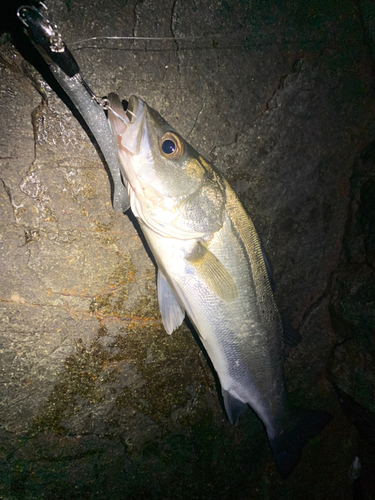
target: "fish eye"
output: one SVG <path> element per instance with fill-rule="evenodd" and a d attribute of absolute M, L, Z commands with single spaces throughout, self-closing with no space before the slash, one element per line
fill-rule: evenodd
<path fill-rule="evenodd" d="M 182 140 L 178 135 L 173 132 L 166 132 L 161 139 L 159 144 L 162 155 L 166 158 L 175 160 L 181 158 L 184 152 Z"/>
<path fill-rule="evenodd" d="M 162 144 L 162 150 L 164 154 L 168 155 L 173 154 L 176 148 L 176 144 L 170 139 L 166 139 Z"/>

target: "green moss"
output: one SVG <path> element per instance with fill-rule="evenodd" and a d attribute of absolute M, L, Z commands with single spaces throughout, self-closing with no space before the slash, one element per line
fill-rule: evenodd
<path fill-rule="evenodd" d="M 107 337 L 108 329 L 102 326 L 99 330 L 96 338 L 88 349 L 79 342 L 77 353 L 66 358 L 64 371 L 45 404 L 42 413 L 33 421 L 33 433 L 46 429 L 61 433 L 65 432 L 62 422 L 81 410 L 83 398 L 86 406 L 104 401 L 104 393 L 101 388 L 102 384 L 117 382 L 119 374 L 117 363 L 125 360 L 135 367 L 142 379 L 130 387 L 124 387 L 116 398 L 117 409 L 129 408 L 160 422 L 171 417 L 177 410 L 176 417 L 187 412 L 189 403 L 194 398 L 194 410 L 188 413 L 193 420 L 199 399 L 204 397 L 207 387 L 198 353 L 198 348 L 185 324 L 172 336 L 167 335 L 161 322 L 156 320 L 153 315 L 158 314 L 157 300 L 144 298 L 143 304 L 137 306 L 137 312 L 132 311 L 130 321 L 121 328 L 122 332 L 114 338 L 114 348 L 104 349 L 100 342 L 100 337 Z M 119 285 L 115 295 L 99 296 L 91 306 L 96 311 L 110 315 L 124 315 L 123 306 L 127 291 L 120 279 L 124 280 L 127 271 L 126 281 L 130 281 L 128 273 L 135 273 L 129 259 L 126 266 L 118 268 L 107 280 L 114 285 Z M 197 385 L 197 379 L 202 381 L 195 393 L 191 393 Z"/>
<path fill-rule="evenodd" d="M 83 186 L 82 195 L 84 198 L 89 199 L 94 199 L 98 197 L 98 195 L 93 185 L 89 184 L 84 184 Z"/>
<path fill-rule="evenodd" d="M 132 311 L 132 315 L 139 318 L 148 318 L 161 321 L 161 317 L 160 312 L 157 295 L 156 291 L 152 292 L 154 293 L 150 293 L 141 297 Z"/>
<path fill-rule="evenodd" d="M 108 283 L 113 286 L 118 287 L 128 283 L 134 282 L 136 274 L 136 269 L 132 263 L 130 257 L 127 255 L 121 255 L 122 262 L 114 272 L 110 275 L 108 279 Z"/>
<path fill-rule="evenodd" d="M 105 232 L 107 233 L 100 233 L 95 235 L 98 240 L 104 245 L 111 245 L 115 243 L 119 240 L 119 236 L 116 235 L 116 234 Z"/>
<path fill-rule="evenodd" d="M 82 189 L 81 194 L 84 198 L 89 199 L 94 199 L 98 197 L 98 194 L 94 186 L 96 182 L 96 175 L 95 171 L 89 169 L 89 168 L 82 171 Z"/>
<path fill-rule="evenodd" d="M 111 230 L 113 226 L 114 222 L 113 220 L 106 224 L 103 223 L 96 220 L 94 222 L 96 231 L 99 232 L 107 232 Z"/>
<path fill-rule="evenodd" d="M 112 292 L 97 295 L 91 302 L 88 310 L 93 313 L 99 313 L 104 316 L 111 316 L 126 317 L 129 313 L 125 307 L 129 292 L 129 284 L 134 282 L 136 278 L 136 270 L 131 261 L 129 256 L 119 254 L 121 258 L 121 262 L 119 265 L 107 279 L 107 282 L 113 290 Z"/>
<path fill-rule="evenodd" d="M 98 338 L 106 336 L 108 332 L 108 329 L 106 327 L 102 326 L 99 329 L 98 334 Z"/>
<path fill-rule="evenodd" d="M 58 220 L 54 211 L 51 207 L 46 206 L 42 206 L 42 208 L 41 212 L 46 222 L 58 222 Z"/>
<path fill-rule="evenodd" d="M 34 418 L 31 430 L 31 435 L 47 429 L 59 433 L 63 433 L 65 429 L 61 424 L 61 420 L 70 416 L 80 411 L 80 406 L 77 406 L 77 398 L 82 398 L 86 400 L 87 404 L 91 404 L 103 401 L 104 397 L 97 383 L 97 379 L 105 364 L 108 364 L 108 356 L 103 350 L 100 344 L 95 341 L 90 352 L 80 343 L 76 354 L 70 356 L 65 360 L 64 371 L 61 376 L 59 381 L 46 401 L 41 414 Z"/>
<path fill-rule="evenodd" d="M 25 240 L 25 244 L 27 244 L 37 240 L 40 238 L 40 232 L 38 229 L 32 228 L 26 228 L 25 230 L 24 228 Z"/>
<path fill-rule="evenodd" d="M 135 365 L 137 369 L 142 375 L 143 385 L 125 389 L 117 399 L 117 408 L 131 407 L 146 415 L 150 415 L 156 421 L 170 417 L 175 410 L 183 408 L 191 399 L 191 395 L 186 389 L 196 379 L 196 368 L 194 364 L 181 363 L 181 357 L 185 354 L 193 358 L 197 355 L 191 350 L 195 347 L 190 336 L 190 333 L 185 326 L 174 333 L 174 338 L 167 336 L 161 324 L 155 323 L 153 324 L 134 324 L 128 330 L 126 335 L 117 337 L 117 344 L 121 350 Z"/>

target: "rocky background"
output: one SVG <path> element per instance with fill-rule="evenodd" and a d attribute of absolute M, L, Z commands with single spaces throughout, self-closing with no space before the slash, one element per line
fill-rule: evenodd
<path fill-rule="evenodd" d="M 236 428 L 229 425 L 221 406 L 214 377 L 201 350 L 186 323 L 170 337 L 163 330 L 157 303 L 155 269 L 132 217 L 113 212 L 109 175 L 76 113 L 20 30 L 13 3 L 6 8 L 1 18 L 0 73 L 0 281 L 0 499 L 221 499 L 374 499 L 375 402 L 375 275 L 375 118 L 375 7 L 371 0 L 265 2 L 189 0 L 49 0 L 49 15 L 57 24 L 91 86 L 100 96 L 116 91 L 123 99 L 137 93 L 156 109 L 203 155 L 226 175 L 254 221 L 273 266 L 278 307 L 302 334 L 302 343 L 287 352 L 285 371 L 291 401 L 296 405 L 329 410 L 335 417 L 326 429 L 306 446 L 300 464 L 285 482 L 276 472 L 262 424 L 249 409 Z M 168 37 L 168 40 L 84 40 L 104 36 Z"/>

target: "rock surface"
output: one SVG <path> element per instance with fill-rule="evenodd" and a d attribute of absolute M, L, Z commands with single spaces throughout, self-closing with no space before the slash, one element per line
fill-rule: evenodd
<path fill-rule="evenodd" d="M 0 48 L 0 212 L 0 355 L 0 499 L 76 498 L 107 499 L 335 499 L 352 498 L 349 471 L 358 449 L 357 432 L 341 410 L 332 382 L 372 413 L 373 401 L 366 391 L 374 389 L 373 357 L 374 349 L 373 273 L 374 265 L 373 213 L 374 75 L 375 14 L 371 3 L 298 2 L 262 4 L 243 2 L 115 1 L 50 1 L 47 7 L 97 95 L 115 92 L 125 99 L 134 93 L 141 96 L 226 175 L 254 221 L 273 266 L 278 307 L 302 333 L 302 343 L 290 352 L 284 369 L 293 404 L 330 410 L 336 416 L 328 428 L 307 446 L 300 463 L 287 481 L 281 480 L 274 467 L 263 426 L 250 410 L 235 429 L 226 421 L 210 367 L 186 324 L 169 337 L 163 329 L 157 303 L 155 270 L 133 219 L 112 210 L 110 180 L 101 158 L 58 88 L 22 37 L 12 28 L 12 42 L 4 33 Z M 83 40 L 91 37 L 116 36 L 172 37 L 168 40 Z M 34 63 L 48 81 L 48 86 L 23 60 Z"/>

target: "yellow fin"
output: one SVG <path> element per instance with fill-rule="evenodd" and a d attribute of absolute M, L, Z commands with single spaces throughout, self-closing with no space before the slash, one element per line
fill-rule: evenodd
<path fill-rule="evenodd" d="M 219 260 L 215 256 L 214 254 L 204 247 L 204 245 L 198 242 L 194 249 L 186 259 L 189 263 L 193 265 L 197 272 L 207 285 L 218 297 L 227 302 L 230 302 L 234 300 L 238 297 L 238 293 L 236 285 L 228 272 Z"/>

